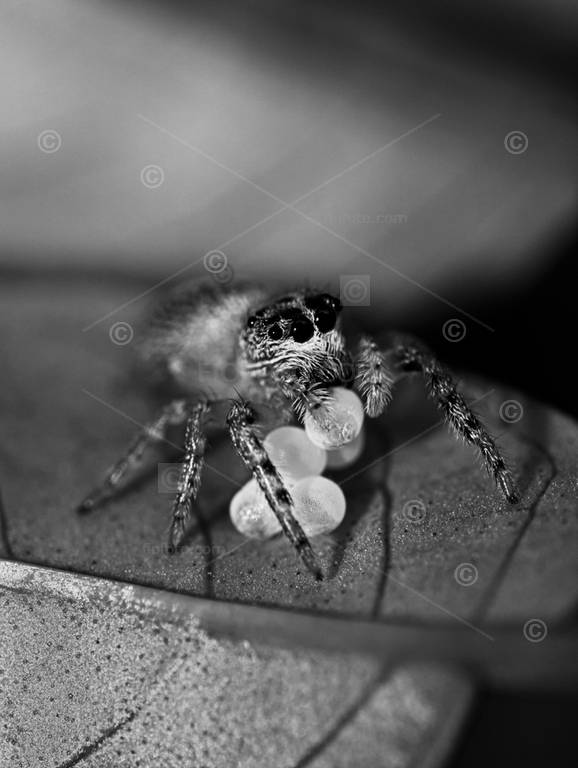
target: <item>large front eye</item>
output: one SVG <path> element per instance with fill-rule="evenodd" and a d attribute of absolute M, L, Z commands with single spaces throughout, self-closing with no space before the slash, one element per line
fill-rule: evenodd
<path fill-rule="evenodd" d="M 340 300 L 326 293 L 321 294 L 316 294 L 305 297 L 305 303 L 308 309 L 313 311 L 322 310 L 332 310 L 338 313 L 342 309 Z"/>
<path fill-rule="evenodd" d="M 329 308 L 316 311 L 314 315 L 314 321 L 316 326 L 321 333 L 325 333 L 334 329 L 336 321 L 336 312 L 332 309 Z"/>
<path fill-rule="evenodd" d="M 328 294 L 322 294 L 321 297 L 326 307 L 333 309 L 336 313 L 340 312 L 342 308 L 341 303 L 337 298 Z"/>
<path fill-rule="evenodd" d="M 292 324 L 290 333 L 292 338 L 299 343 L 303 343 L 311 339 L 314 333 L 314 327 L 310 320 L 306 319 L 298 320 Z"/>

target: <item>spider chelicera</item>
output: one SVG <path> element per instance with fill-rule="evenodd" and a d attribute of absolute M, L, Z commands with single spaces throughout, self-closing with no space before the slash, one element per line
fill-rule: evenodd
<path fill-rule="evenodd" d="M 168 545 L 173 551 L 182 540 L 200 484 L 206 441 L 206 420 L 213 405 L 230 401 L 226 424 L 236 451 L 257 481 L 284 532 L 311 573 L 319 579 L 323 576 L 307 537 L 293 514 L 293 500 L 274 464 L 268 456 L 260 436 L 254 406 L 265 405 L 273 409 L 280 424 L 327 406 L 329 387 L 352 386 L 360 393 L 367 416 L 374 418 L 383 413 L 391 397 L 393 385 L 398 378 L 411 372 L 423 376 L 425 387 L 454 431 L 479 450 L 486 467 L 509 502 L 519 500 L 514 479 L 491 435 L 458 392 L 454 378 L 417 339 L 392 333 L 389 343 L 382 348 L 369 336 L 361 336 L 350 351 L 341 328 L 341 302 L 331 294 L 300 290 L 278 297 L 253 285 L 241 284 L 221 286 L 212 282 L 179 289 L 160 306 L 150 321 L 139 352 L 152 375 L 167 381 L 175 395 L 138 435 L 122 458 L 107 472 L 103 481 L 78 507 L 84 513 L 112 497 L 126 476 L 141 465 L 144 451 L 149 443 L 162 440 L 169 425 L 186 424 L 184 457 L 173 509 Z"/>

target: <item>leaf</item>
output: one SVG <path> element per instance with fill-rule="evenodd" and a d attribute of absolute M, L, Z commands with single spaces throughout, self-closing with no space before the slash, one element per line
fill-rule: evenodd
<path fill-rule="evenodd" d="M 371 425 L 367 449 L 356 466 L 334 477 L 342 483 L 348 502 L 347 521 L 333 534 L 313 541 L 330 577 L 318 585 L 305 573 L 284 538 L 265 543 L 244 541 L 228 522 L 227 502 L 246 473 L 227 445 L 214 442 L 199 501 L 205 529 L 190 536 L 185 550 L 171 558 L 165 548 L 171 499 L 155 474 L 103 509 L 81 518 L 72 509 L 108 465 L 120 455 L 135 430 L 151 414 L 145 397 L 127 385 L 122 373 L 130 364 L 130 346 L 116 346 L 108 334 L 113 321 L 135 322 L 132 314 L 115 316 L 83 334 L 82 329 L 130 297 L 86 283 L 72 289 L 43 282 L 12 285 L 3 297 L 1 324 L 5 356 L 0 397 L 5 416 L 1 444 L 4 551 L 19 560 L 238 603 L 251 603 L 380 621 L 392 618 L 447 625 L 491 637 L 493 622 L 513 625 L 521 634 L 527 622 L 538 618 L 550 633 L 571 614 L 576 601 L 576 546 L 578 526 L 574 512 L 577 430 L 570 419 L 488 383 L 467 380 L 464 388 L 504 446 L 525 491 L 521 505 L 508 507 L 474 460 L 473 453 L 436 424 L 438 416 L 418 381 L 401 384 L 387 417 Z M 370 731 L 378 743 L 387 737 L 401 765 L 433 739 L 431 728 L 447 709 L 463 713 L 470 696 L 470 685 L 445 669 L 385 676 L 385 669 L 363 660 L 334 662 L 333 657 L 296 650 L 290 659 L 270 650 L 265 627 L 262 650 L 265 667 L 245 667 L 240 645 L 215 649 L 220 663 L 201 701 L 194 682 L 186 693 L 182 680 L 195 681 L 191 666 L 183 677 L 165 672 L 158 690 L 171 692 L 163 705 L 154 684 L 161 661 L 152 653 L 141 688 L 133 686 L 124 709 L 113 694 L 84 732 L 64 731 L 58 747 L 60 756 L 75 754 L 72 744 L 87 744 L 133 712 L 135 720 L 108 737 L 97 752 L 113 762 L 114 750 L 141 749 L 142 722 L 158 737 L 161 751 L 174 749 L 176 734 L 168 736 L 159 712 L 165 706 L 180 721 L 206 709 L 212 696 L 231 696 L 228 708 L 215 710 L 240 749 L 258 749 L 267 766 L 267 732 L 294 762 L 305 758 L 316 767 L 366 745 L 367 765 L 373 765 Z M 393 702 L 421 700 L 426 715 L 405 753 L 399 740 L 416 710 Z M 265 718 L 267 711 L 280 710 L 280 700 L 267 698 L 276 679 L 289 699 L 283 720 Z M 513 398 L 523 406 L 523 417 L 511 426 L 500 420 L 500 406 Z M 64 688 L 54 669 L 33 691 L 45 704 L 47 687 L 54 686 L 64 703 Z M 69 622 L 58 618 L 61 605 L 44 617 L 57 635 Z M 243 691 L 264 720 L 247 723 Z M 303 720 L 292 720 L 299 708 L 316 715 L 305 738 Z M 235 690 L 220 687 L 223 679 L 233 680 L 240 664 L 245 670 Z M 117 608 L 106 618 L 113 633 L 120 622 Z M 181 744 L 190 746 L 199 736 L 194 726 Z M 129 659 L 131 645 L 121 642 L 120 655 Z M 89 642 L 84 623 L 79 630 L 83 647 Z M 103 619 L 88 603 L 86 617 Z M 105 674 L 114 680 L 119 672 L 107 665 Z M 211 739 L 217 739 L 215 722 L 210 722 Z"/>
<path fill-rule="evenodd" d="M 501 618 L 539 610 L 547 618 L 563 617 L 576 600 L 574 543 L 577 527 L 571 504 L 577 429 L 570 420 L 517 396 L 525 408 L 523 418 L 510 428 L 499 419 L 500 404 L 511 396 L 483 383 L 469 384 L 470 395 L 480 400 L 476 408 L 497 433 L 525 488 L 521 505 L 508 507 L 475 461 L 473 451 L 455 440 L 444 427 L 434 428 L 440 416 L 426 400 L 419 379 L 398 388 L 389 413 L 378 423 L 371 422 L 368 446 L 358 465 L 335 476 L 345 490 L 349 505 L 345 524 L 333 535 L 316 538 L 315 547 L 332 577 L 318 585 L 309 577 L 282 536 L 268 543 L 247 541 L 231 527 L 227 513 L 228 500 L 247 474 L 226 441 L 209 455 L 200 498 L 201 511 L 208 524 L 208 533 L 192 535 L 183 553 L 170 557 L 165 548 L 172 494 L 159 487 L 154 464 L 152 478 L 88 517 L 74 515 L 73 507 L 119 455 L 151 411 L 139 390 L 129 388 L 121 379 L 131 360 L 130 346 L 116 346 L 109 337 L 110 319 L 85 334 L 81 329 L 115 305 L 115 297 L 85 286 L 82 295 L 42 283 L 11 291 L 4 301 L 3 331 L 7 361 L 3 374 L 2 401 L 5 417 L 3 447 L 5 521 L 15 558 L 231 600 L 252 601 L 360 615 L 404 615 L 443 618 L 435 606 L 404 588 L 405 583 L 456 613 L 480 618 L 487 608 Z M 464 561 L 476 566 L 477 582 L 466 588 L 455 580 L 454 570 Z M 423 514 L 412 515 L 411 501 L 423 506 Z"/>
<path fill-rule="evenodd" d="M 5 728 L 0 740 L 2 765 L 39 765 L 42 761 L 61 766 L 152 765 L 151 755 L 161 755 L 163 766 L 180 766 L 186 754 L 187 764 L 273 766 L 347 764 L 357 755 L 366 766 L 386 749 L 394 765 L 407 765 L 416 752 L 431 748 L 443 731 L 445 744 L 463 718 L 463 705 L 469 701 L 470 687 L 457 675 L 425 666 L 397 672 L 385 686 L 377 661 L 358 655 L 333 654 L 211 639 L 189 612 L 163 604 L 163 595 L 108 582 L 12 563 L 0 565 L 0 599 L 2 607 L 0 634 L 4 672 L 0 710 Z M 21 629 L 15 644 L 12 628 Z M 445 703 L 442 726 L 439 702 Z M 361 744 L 357 730 L 364 730 Z M 379 721 L 386 718 L 386 730 Z"/>

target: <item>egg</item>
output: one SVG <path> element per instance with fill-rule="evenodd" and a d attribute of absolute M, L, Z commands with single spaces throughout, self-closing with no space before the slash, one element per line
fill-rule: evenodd
<path fill-rule="evenodd" d="M 306 413 L 304 420 L 305 431 L 311 442 L 321 448 L 329 450 L 338 448 L 354 440 L 360 433 L 363 425 L 364 417 L 363 405 L 356 393 L 351 390 L 340 387 L 330 389 L 330 400 L 317 408 Z"/>

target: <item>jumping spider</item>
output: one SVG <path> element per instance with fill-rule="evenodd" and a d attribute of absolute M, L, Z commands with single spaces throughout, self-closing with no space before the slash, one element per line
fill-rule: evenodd
<path fill-rule="evenodd" d="M 416 339 L 395 335 L 383 349 L 367 335 L 359 338 L 354 354 L 348 351 L 340 323 L 341 303 L 329 294 L 298 290 L 279 298 L 262 289 L 248 285 L 221 286 L 201 283 L 178 291 L 154 313 L 139 351 L 150 371 L 169 381 L 176 395 L 138 435 L 125 454 L 108 472 L 102 484 L 84 499 L 78 510 L 85 512 L 113 496 L 127 473 L 141 466 L 144 450 L 150 442 L 162 440 L 169 424 L 186 424 L 184 459 L 173 510 L 168 544 L 173 551 L 182 540 L 200 484 L 206 442 L 205 429 L 208 412 L 216 403 L 230 402 L 226 423 L 236 451 L 257 481 L 284 532 L 311 573 L 321 580 L 322 574 L 309 541 L 294 516 L 292 498 L 278 472 L 268 456 L 258 432 L 253 404 L 273 406 L 281 423 L 314 411 L 327 401 L 329 386 L 354 386 L 360 394 L 367 416 L 377 418 L 387 407 L 396 379 L 411 371 L 422 375 L 425 387 L 456 434 L 478 448 L 485 465 L 509 503 L 519 500 L 515 482 L 492 437 L 458 392 L 452 376 Z"/>

